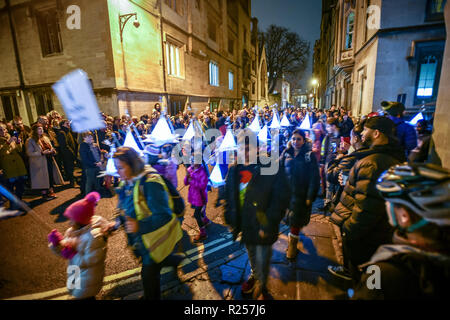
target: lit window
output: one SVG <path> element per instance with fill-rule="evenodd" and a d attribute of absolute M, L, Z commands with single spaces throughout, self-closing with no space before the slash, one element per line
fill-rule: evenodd
<path fill-rule="evenodd" d="M 424 58 L 424 59 L 420 67 L 420 74 L 418 87 L 417 94 L 418 97 L 429 97 L 433 96 L 433 91 L 437 68 L 438 62 L 435 56 L 428 56 Z"/>
<path fill-rule="evenodd" d="M 219 68 L 217 63 L 211 61 L 209 64 L 209 84 L 213 86 L 219 86 Z"/>
<path fill-rule="evenodd" d="M 167 67 L 167 71 L 169 75 L 180 77 L 182 77 L 182 69 L 181 65 L 182 61 L 182 52 L 179 52 L 183 49 L 171 43 L 167 43 L 166 46 Z"/>
<path fill-rule="evenodd" d="M 444 18 L 443 14 L 446 2 L 446 0 L 428 0 L 427 3 L 426 21 L 430 21 L 443 20 Z"/>
<path fill-rule="evenodd" d="M 229 90 L 234 90 L 234 76 L 233 72 L 230 71 L 229 74 Z"/>
<path fill-rule="evenodd" d="M 347 18 L 346 38 L 345 39 L 345 49 L 347 50 L 352 48 L 353 46 L 353 40 L 354 28 L 355 16 L 354 12 L 350 12 Z"/>

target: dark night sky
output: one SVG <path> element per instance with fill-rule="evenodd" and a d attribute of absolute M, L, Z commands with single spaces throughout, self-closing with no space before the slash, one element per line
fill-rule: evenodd
<path fill-rule="evenodd" d="M 273 24 L 285 27 L 299 34 L 299 36 L 305 40 L 310 41 L 311 51 L 308 68 L 305 72 L 303 82 L 304 86 L 309 84 L 309 80 L 311 79 L 313 51 L 315 42 L 320 36 L 321 12 L 322 0 L 252 0 L 252 16 L 258 18 L 259 30 L 265 30 L 269 25 Z"/>

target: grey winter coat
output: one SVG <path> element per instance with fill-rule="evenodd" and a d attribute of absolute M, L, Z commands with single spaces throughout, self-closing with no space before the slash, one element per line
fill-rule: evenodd
<path fill-rule="evenodd" d="M 81 229 L 77 230 L 70 228 L 65 232 L 64 240 L 77 245 L 75 246 L 77 253 L 68 263 L 68 274 L 73 276 L 74 272 L 70 270 L 71 266 L 77 266 L 80 270 L 80 284 L 79 288 L 67 288 L 70 294 L 77 299 L 81 299 L 85 298 L 94 297 L 99 293 L 103 285 L 103 281 L 107 248 L 107 240 L 101 229 L 106 226 L 107 222 L 105 219 L 99 216 L 93 216 L 90 224 Z M 50 247 L 56 254 L 60 253 L 50 243 Z"/>

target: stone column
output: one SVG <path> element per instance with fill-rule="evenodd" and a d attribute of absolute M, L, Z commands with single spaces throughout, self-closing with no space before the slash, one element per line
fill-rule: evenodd
<path fill-rule="evenodd" d="M 447 39 L 444 53 L 439 90 L 434 121 L 434 129 L 433 138 L 436 151 L 442 162 L 442 166 L 446 168 L 450 168 L 450 89 L 450 43 L 449 39 L 450 31 L 450 5 L 447 1 L 444 12 L 447 32 Z"/>

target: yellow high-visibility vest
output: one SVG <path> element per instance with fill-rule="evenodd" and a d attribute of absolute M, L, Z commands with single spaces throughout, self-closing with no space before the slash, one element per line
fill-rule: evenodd
<path fill-rule="evenodd" d="M 178 241 L 182 238 L 182 231 L 180 223 L 173 212 L 172 214 L 172 218 L 167 224 L 152 232 L 142 235 L 141 238 L 151 257 L 156 263 L 160 263 L 169 255 L 170 255 Z M 152 215 L 152 213 L 148 207 L 144 194 L 140 190 L 140 179 L 138 179 L 134 187 L 133 197 L 135 210 L 137 219 L 139 221 Z M 146 182 L 155 182 L 161 184 L 166 192 L 168 193 L 169 205 L 171 201 L 168 189 L 160 175 L 156 174 L 149 174 L 147 178 Z"/>

